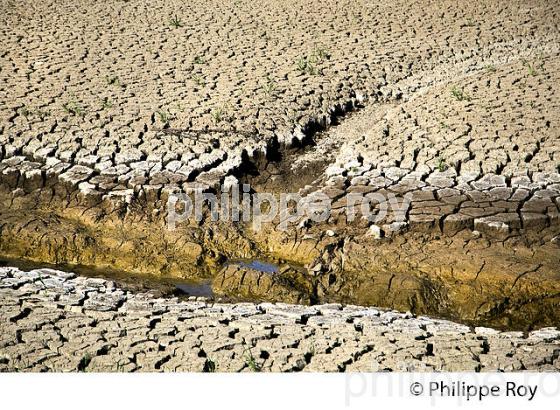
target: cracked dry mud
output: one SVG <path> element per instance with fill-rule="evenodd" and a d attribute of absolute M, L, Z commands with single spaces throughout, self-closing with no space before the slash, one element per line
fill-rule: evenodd
<path fill-rule="evenodd" d="M 312 304 L 332 302 L 384 307 L 503 329 L 528 330 L 559 325 L 560 281 L 560 139 L 559 1 L 500 2 L 491 0 L 470 3 L 393 1 L 224 1 L 211 6 L 201 1 L 0 1 L 0 214 L 0 253 L 2 257 L 42 263 L 80 265 L 158 276 L 212 279 L 215 293 L 242 300 Z M 332 200 L 331 217 L 324 223 L 296 219 L 284 232 L 279 218 L 255 231 L 247 224 L 211 221 L 207 212 L 202 222 L 188 221 L 173 231 L 167 230 L 168 200 L 172 193 L 215 192 L 224 184 L 250 183 L 256 192 L 297 192 L 308 199 L 320 191 Z M 279 263 L 275 275 L 223 263 L 237 258 L 261 258 Z M 380 219 L 379 195 L 395 198 L 399 207 Z M 354 221 L 349 223 L 346 206 L 359 193 L 359 208 Z"/>
<path fill-rule="evenodd" d="M 560 371 L 560 331 L 555 328 L 545 328 L 525 334 L 521 332 L 501 332 L 483 327 L 473 328 L 451 322 L 395 312 L 349 305 L 329 304 L 308 307 L 295 305 L 263 303 L 226 304 L 155 298 L 148 294 L 131 294 L 102 279 L 77 277 L 73 274 L 47 269 L 24 272 L 14 268 L 0 268 L 0 296 L 3 307 L 0 313 L 0 370 L 43 371 L 240 371 L 527 371 Z"/>

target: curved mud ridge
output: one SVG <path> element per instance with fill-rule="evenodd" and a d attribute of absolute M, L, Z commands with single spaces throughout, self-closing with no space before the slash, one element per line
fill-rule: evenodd
<path fill-rule="evenodd" d="M 555 328 L 545 328 L 528 333 L 498 331 L 482 327 L 472 328 L 452 322 L 379 309 L 337 304 L 326 304 L 309 307 L 288 304 L 254 303 L 225 304 L 200 301 L 180 301 L 175 298 L 157 298 L 148 293 L 131 293 L 104 279 L 77 277 L 73 274 L 49 269 L 39 269 L 25 272 L 15 268 L 0 268 L 0 371 L 152 372 L 157 371 L 225 372 L 372 371 L 558 371 L 560 367 L 560 331 Z"/>

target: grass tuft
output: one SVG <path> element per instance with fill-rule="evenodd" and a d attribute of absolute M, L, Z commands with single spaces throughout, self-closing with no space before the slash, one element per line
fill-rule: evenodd
<path fill-rule="evenodd" d="M 108 109 L 113 107 L 113 103 L 110 101 L 108 97 L 104 97 L 104 98 L 101 103 L 102 107 L 102 109 Z"/>
<path fill-rule="evenodd" d="M 266 81 L 262 86 L 262 88 L 264 92 L 267 96 L 271 96 L 275 93 L 276 89 L 276 82 L 268 76 L 266 77 Z"/>
<path fill-rule="evenodd" d="M 224 120 L 225 114 L 224 109 L 222 108 L 216 108 L 211 112 L 212 118 L 215 124 L 218 124 Z"/>
<path fill-rule="evenodd" d="M 538 74 L 537 70 L 535 68 L 528 60 L 524 59 L 522 59 L 522 64 L 527 68 L 529 75 L 533 76 L 537 76 Z"/>
<path fill-rule="evenodd" d="M 168 111 L 158 110 L 156 113 L 159 119 L 163 124 L 167 124 L 174 118 L 172 114 Z"/>
<path fill-rule="evenodd" d="M 308 56 L 301 57 L 296 60 L 296 67 L 302 74 L 317 75 L 322 75 L 322 70 L 317 66 L 325 60 L 330 58 L 330 54 L 325 48 L 321 47 L 315 47 L 314 51 Z"/>
<path fill-rule="evenodd" d="M 444 158 L 440 156 L 440 157 L 437 158 L 437 168 L 439 172 L 443 172 L 447 170 L 449 168 Z"/>
<path fill-rule="evenodd" d="M 254 372 L 261 372 L 262 368 L 260 364 L 256 362 L 256 361 L 250 349 L 245 350 L 245 361 L 248 368 Z"/>
<path fill-rule="evenodd" d="M 206 83 L 205 79 L 201 76 L 197 74 L 195 74 L 192 76 L 192 80 L 196 83 L 195 84 L 200 87 L 204 87 L 206 84 Z"/>
<path fill-rule="evenodd" d="M 459 101 L 471 101 L 471 97 L 463 91 L 464 90 L 455 86 L 451 89 L 451 93 L 454 98 Z"/>
<path fill-rule="evenodd" d="M 182 22 L 178 17 L 177 15 L 173 15 L 175 16 L 170 20 L 170 24 L 173 28 L 177 29 L 178 28 L 183 27 L 183 23 Z"/>
<path fill-rule="evenodd" d="M 74 101 L 69 101 L 63 105 L 64 110 L 69 114 L 76 116 L 82 117 L 85 115 L 85 111 L 83 107 L 78 103 Z"/>

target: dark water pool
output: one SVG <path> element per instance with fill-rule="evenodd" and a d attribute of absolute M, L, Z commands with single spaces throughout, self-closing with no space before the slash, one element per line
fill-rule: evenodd
<path fill-rule="evenodd" d="M 115 270 L 79 265 L 73 265 L 63 264 L 59 265 L 8 259 L 2 258 L 0 261 L 0 266 L 12 266 L 20 269 L 29 271 L 34 269 L 47 268 L 74 273 L 81 276 L 101 278 L 115 282 L 120 288 L 133 292 L 151 292 L 157 297 L 180 296 L 191 296 L 213 298 L 213 294 L 210 281 L 206 280 L 197 281 L 193 280 L 187 280 L 171 277 L 163 277 L 148 275 L 137 274 Z"/>
<path fill-rule="evenodd" d="M 213 293 L 212 288 L 210 282 L 206 282 L 198 283 L 190 282 L 192 283 L 175 283 L 176 290 L 175 294 L 181 295 L 182 294 L 187 296 L 204 297 L 210 298 L 213 297 Z"/>

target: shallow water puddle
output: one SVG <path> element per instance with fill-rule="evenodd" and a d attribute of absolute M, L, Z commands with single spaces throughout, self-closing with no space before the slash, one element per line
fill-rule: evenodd
<path fill-rule="evenodd" d="M 279 265 L 272 263 L 256 259 L 249 259 L 247 260 L 238 260 L 230 261 L 226 264 L 230 265 L 234 265 L 262 272 L 271 274 L 275 274 L 279 272 Z"/>
<path fill-rule="evenodd" d="M 57 265 L 1 258 L 0 261 L 0 266 L 13 266 L 25 270 L 29 270 L 47 268 L 76 274 L 85 277 L 101 278 L 107 280 L 114 281 L 117 285 L 125 290 L 136 292 L 150 292 L 157 296 L 167 297 L 170 296 L 188 296 L 212 298 L 214 297 L 210 281 L 188 281 L 177 278 L 135 274 L 110 269 L 79 265 Z"/>
<path fill-rule="evenodd" d="M 176 294 L 180 292 L 179 296 L 185 295 L 189 296 L 200 297 L 213 298 L 213 291 L 210 282 L 204 282 L 200 283 L 192 282 L 186 283 L 174 283 L 177 290 Z"/>

